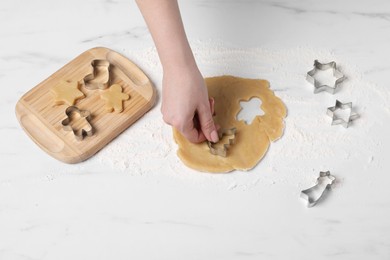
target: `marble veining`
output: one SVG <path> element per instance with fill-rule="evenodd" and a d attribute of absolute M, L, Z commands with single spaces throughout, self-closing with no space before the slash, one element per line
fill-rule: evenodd
<path fill-rule="evenodd" d="M 144 26 L 140 26 L 138 27 L 134 27 L 129 30 L 122 31 L 120 32 L 103 35 L 101 35 L 87 39 L 83 40 L 82 43 L 86 43 L 93 42 L 97 40 L 107 39 L 109 41 L 122 41 L 130 39 L 128 38 L 138 39 L 144 37 L 145 35 L 149 35 L 149 33 L 146 27 Z"/>
<path fill-rule="evenodd" d="M 77 165 L 62 164 L 46 154 L 21 130 L 14 113 L 16 103 L 21 96 L 83 51 L 96 46 L 104 46 L 120 52 L 141 66 L 152 80 L 161 96 L 162 72 L 151 37 L 134 1 L 120 0 L 69 1 L 49 0 L 34 1 L 22 0 L 2 0 L 0 7 L 0 227 L 0 260 L 95 259 L 310 259 L 390 259 L 390 181 L 388 155 L 390 151 L 390 90 L 388 80 L 390 49 L 390 2 L 385 0 L 365 1 L 215 0 L 187 0 L 179 1 L 188 36 L 201 70 L 206 77 L 224 74 L 268 79 L 274 92 L 286 102 L 288 113 L 284 137 L 271 146 L 265 159 L 251 172 L 237 172 L 226 175 L 213 175 L 195 172 L 184 167 L 175 155 L 176 147 L 172 139 L 171 129 L 162 122 L 160 111 L 161 100 L 149 113 L 92 159 Z M 336 61 L 347 78 L 335 96 L 324 93 L 314 95 L 304 75 L 312 66 L 314 59 L 325 60 L 337 57 Z M 322 203 L 308 210 L 299 197 L 300 191 L 314 184 L 319 172 L 329 170 L 339 179 L 335 186 Z M 361 117 L 348 129 L 331 127 L 325 112 L 337 99 L 354 104 Z M 291 140 L 297 140 L 290 148 Z"/>

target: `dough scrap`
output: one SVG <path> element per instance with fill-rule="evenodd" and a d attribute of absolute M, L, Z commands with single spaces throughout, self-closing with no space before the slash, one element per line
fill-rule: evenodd
<path fill-rule="evenodd" d="M 104 91 L 101 95 L 101 98 L 106 101 L 106 110 L 109 112 L 115 111 L 115 112 L 119 113 L 123 111 L 123 101 L 127 100 L 131 97 L 129 95 L 122 92 L 122 87 L 118 84 L 113 84 L 113 85 L 109 87 L 109 89 Z"/>
<path fill-rule="evenodd" d="M 205 79 L 208 90 L 209 96 L 215 98 L 215 112 L 214 121 L 223 128 L 228 128 L 237 127 L 236 143 L 229 148 L 227 157 L 216 156 L 211 154 L 206 142 L 199 144 L 194 144 L 190 142 L 175 129 L 173 128 L 174 139 L 178 145 L 178 149 L 177 154 L 184 164 L 193 169 L 205 172 L 229 172 L 235 170 L 250 170 L 263 158 L 267 151 L 271 141 L 275 141 L 283 135 L 284 125 L 284 119 L 287 114 L 286 108 L 282 101 L 270 90 L 268 81 L 257 79 L 248 79 L 230 76 L 219 76 Z M 261 116 L 256 116 L 252 123 L 247 125 L 243 120 L 237 121 L 236 116 L 240 110 L 240 101 L 248 101 L 253 97 L 258 97 L 262 102 L 261 108 L 265 114 Z"/>
<path fill-rule="evenodd" d="M 76 100 L 81 99 L 85 97 L 84 93 L 79 90 L 79 86 L 80 86 L 79 82 L 74 81 L 70 81 L 62 80 L 60 82 L 51 89 L 52 93 L 55 95 L 54 100 L 55 104 L 58 105 L 66 104 L 70 106 L 74 105 L 76 102 Z"/>

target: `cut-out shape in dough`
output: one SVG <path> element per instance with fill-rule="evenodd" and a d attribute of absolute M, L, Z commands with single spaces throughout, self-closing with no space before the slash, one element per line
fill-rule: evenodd
<path fill-rule="evenodd" d="M 61 80 L 58 84 L 54 86 L 51 90 L 55 97 L 54 96 L 54 101 L 56 105 L 59 105 L 66 104 L 70 106 L 74 105 L 76 101 L 85 97 L 84 93 L 79 90 L 79 82 L 73 81 L 71 81 Z"/>
<path fill-rule="evenodd" d="M 122 112 L 123 110 L 123 101 L 127 100 L 131 97 L 129 95 L 122 92 L 122 87 L 118 84 L 114 84 L 107 90 L 106 90 L 101 94 L 101 98 L 106 101 L 106 109 L 109 113 L 114 111 L 118 113 Z"/>
<path fill-rule="evenodd" d="M 101 89 L 107 89 L 110 84 L 110 62 L 106 60 L 93 60 L 91 63 L 91 69 L 92 69 L 91 73 L 84 77 L 83 81 L 86 88 L 90 90 Z"/>
<path fill-rule="evenodd" d="M 240 110 L 236 117 L 238 121 L 242 120 L 247 124 L 251 124 L 256 117 L 256 116 L 260 116 L 264 115 L 264 111 L 260 108 L 262 103 L 260 99 L 255 97 L 254 97 L 247 101 L 241 101 L 240 104 L 241 109 Z"/>
<path fill-rule="evenodd" d="M 212 155 L 206 142 L 199 144 L 194 144 L 189 141 L 175 129 L 173 129 L 174 139 L 178 145 L 178 149 L 177 153 L 180 159 L 189 167 L 200 171 L 209 172 L 228 172 L 234 170 L 248 170 L 254 167 L 265 155 L 271 142 L 276 140 L 282 136 L 284 128 L 284 119 L 287 113 L 285 106 L 281 100 L 270 90 L 268 81 L 256 79 L 248 79 L 229 76 L 223 76 L 219 77 L 207 78 L 205 80 L 208 89 L 209 96 L 215 98 L 215 114 L 214 121 L 222 128 L 226 128 L 237 127 L 237 134 L 234 149 L 229 150 L 229 156 L 223 157 Z M 236 116 L 240 110 L 240 101 L 247 101 L 254 97 L 259 98 L 262 102 L 262 109 L 265 115 L 257 116 L 249 126 L 243 121 L 236 120 Z"/>

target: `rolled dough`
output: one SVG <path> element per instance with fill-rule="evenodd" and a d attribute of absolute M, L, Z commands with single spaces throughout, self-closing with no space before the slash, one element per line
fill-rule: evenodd
<path fill-rule="evenodd" d="M 248 170 L 253 168 L 264 156 L 267 151 L 271 141 L 273 142 L 282 136 L 284 128 L 284 119 L 287 113 L 285 106 L 281 100 L 270 90 L 268 81 L 257 79 L 248 79 L 230 76 L 223 76 L 219 77 L 206 78 L 205 81 L 208 88 L 209 96 L 215 98 L 215 114 L 214 121 L 223 128 L 229 128 L 236 127 L 237 131 L 235 144 L 228 149 L 227 157 L 222 157 L 211 154 L 206 142 L 199 144 L 194 144 L 190 142 L 175 129 L 173 129 L 174 138 L 178 146 L 177 154 L 184 164 L 193 169 L 206 172 L 229 172 L 233 170 Z M 253 97 L 257 97 L 262 101 L 261 108 L 264 112 L 264 115 L 255 117 L 251 124 L 245 124 L 244 120 L 237 121 L 236 116 L 240 110 L 240 101 L 248 101 Z"/>

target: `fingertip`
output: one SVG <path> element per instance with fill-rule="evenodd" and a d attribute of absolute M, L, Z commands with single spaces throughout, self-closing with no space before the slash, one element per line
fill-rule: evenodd
<path fill-rule="evenodd" d="M 219 141 L 219 138 L 218 134 L 216 130 L 213 130 L 210 135 L 211 139 L 211 141 L 215 143 Z"/>
<path fill-rule="evenodd" d="M 210 110 L 204 110 L 199 113 L 198 112 L 199 124 L 200 122 L 200 127 L 199 131 L 204 135 L 207 140 L 214 142 L 215 140 L 218 141 L 218 135 L 216 131 L 216 127 Z M 217 135 L 217 138 L 214 136 Z M 216 132 L 213 134 L 211 133 Z"/>

